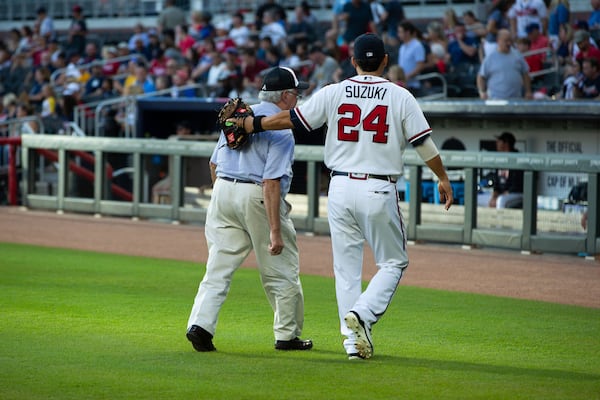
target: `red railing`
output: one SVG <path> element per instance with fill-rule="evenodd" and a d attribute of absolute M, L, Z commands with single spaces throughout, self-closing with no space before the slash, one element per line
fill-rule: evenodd
<path fill-rule="evenodd" d="M 18 193 L 16 161 L 16 152 L 17 148 L 21 146 L 21 137 L 0 137 L 0 145 L 8 145 L 8 201 L 10 205 L 18 205 Z"/>
<path fill-rule="evenodd" d="M 16 163 L 16 153 L 17 149 L 21 144 L 21 137 L 0 137 L 0 145 L 8 145 L 8 201 L 9 205 L 18 205 L 18 183 Z M 113 194 L 125 201 L 133 201 L 132 193 L 113 183 L 112 182 L 113 169 L 111 165 L 107 163 L 106 170 L 106 176 L 109 182 L 111 182 L 110 187 Z M 79 176 L 91 182 L 94 182 L 94 173 L 88 169 L 80 166 L 75 161 L 69 161 L 69 169 Z M 58 162 L 58 152 L 46 149 L 36 149 L 36 152 L 47 159 L 53 162 Z M 93 165 L 95 162 L 95 157 L 88 153 L 81 151 L 73 151 L 72 153 L 83 160 Z"/>
<path fill-rule="evenodd" d="M 75 161 L 69 161 L 69 169 L 81 177 L 91 182 L 94 182 L 94 173 L 88 169 L 80 166 Z M 132 194 L 116 184 L 111 183 L 110 187 L 113 194 L 126 201 L 132 201 L 133 197 Z M 56 162 L 58 161 L 58 152 L 46 149 L 36 149 L 36 152 L 51 161 Z M 94 164 L 95 160 L 95 157 L 83 151 L 73 151 L 72 153 L 89 163 Z M 106 178 L 111 182 L 112 182 L 113 168 L 107 163 L 106 170 Z"/>

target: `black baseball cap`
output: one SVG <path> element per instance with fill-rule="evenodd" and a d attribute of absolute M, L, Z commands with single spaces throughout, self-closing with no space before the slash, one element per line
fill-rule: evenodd
<path fill-rule="evenodd" d="M 358 60 L 370 60 L 372 59 L 383 60 L 385 53 L 386 55 L 383 41 L 376 35 L 372 33 L 367 33 L 359 36 L 355 39 L 354 44 L 354 58 Z"/>
<path fill-rule="evenodd" d="M 497 136 L 495 136 L 495 138 L 509 144 L 511 147 L 514 146 L 514 145 L 516 141 L 515 137 L 512 133 L 508 132 L 503 132 L 501 135 Z"/>
<path fill-rule="evenodd" d="M 308 83 L 298 81 L 298 80 L 293 70 L 287 67 L 274 67 L 265 75 L 261 91 L 274 91 L 290 89 L 294 89 L 303 90 L 308 88 Z"/>

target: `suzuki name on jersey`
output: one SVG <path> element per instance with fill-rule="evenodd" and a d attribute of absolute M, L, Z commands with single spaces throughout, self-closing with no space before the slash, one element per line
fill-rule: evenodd
<path fill-rule="evenodd" d="M 375 98 L 381 100 L 383 100 L 387 91 L 387 88 L 379 87 L 375 87 L 371 85 L 361 85 L 359 86 L 349 86 L 345 87 L 346 97 L 349 98 L 366 98 L 371 99 Z"/>

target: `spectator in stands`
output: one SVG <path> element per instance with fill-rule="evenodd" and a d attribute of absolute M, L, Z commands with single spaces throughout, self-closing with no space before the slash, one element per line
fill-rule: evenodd
<path fill-rule="evenodd" d="M 494 207 L 498 209 L 505 208 L 521 208 L 523 199 L 523 182 L 524 172 L 521 170 L 512 169 L 508 170 L 496 170 L 493 182 L 493 190 L 487 203 L 489 207 Z M 509 132 L 504 132 L 496 138 L 496 151 L 501 152 L 519 152 L 515 147 L 516 140 L 514 135 Z M 480 206 L 485 199 L 484 195 L 477 199 Z"/>
<path fill-rule="evenodd" d="M 261 31 L 265 22 L 264 19 L 264 15 L 267 10 L 273 11 L 273 16 L 274 20 L 278 22 L 284 28 L 287 24 L 287 15 L 285 10 L 282 6 L 278 4 L 273 0 L 265 0 L 265 2 L 258 7 L 255 14 L 254 26 L 254 30 L 258 32 Z"/>
<path fill-rule="evenodd" d="M 102 69 L 104 76 L 113 76 L 118 73 L 120 65 L 119 61 L 112 60 L 118 56 L 118 49 L 114 46 L 110 46 L 106 48 L 105 55 L 105 61 L 102 65 Z"/>
<path fill-rule="evenodd" d="M 402 68 L 398 64 L 394 64 L 390 66 L 387 71 L 386 77 L 390 82 L 394 83 L 399 86 L 406 88 L 406 77 L 404 72 Z"/>
<path fill-rule="evenodd" d="M 41 62 L 45 62 L 46 58 L 45 54 L 49 54 L 49 63 L 48 67 L 53 73 L 55 69 L 54 64 L 59 54 L 63 51 L 57 39 L 52 39 L 47 42 L 45 50 L 41 57 L 42 61 Z"/>
<path fill-rule="evenodd" d="M 531 42 L 529 38 L 525 37 L 516 39 L 516 47 L 518 51 L 522 54 L 529 68 L 530 73 L 539 71 L 543 68 L 541 59 L 535 55 L 527 55 L 531 49 Z"/>
<path fill-rule="evenodd" d="M 468 10 L 463 13 L 463 22 L 466 29 L 466 34 L 468 37 L 475 38 L 479 40 L 480 38 L 484 38 L 487 32 L 485 25 L 480 21 L 479 21 L 475 15 L 471 10 Z"/>
<path fill-rule="evenodd" d="M 10 120 L 16 118 L 18 102 L 17 96 L 13 92 L 9 92 L 4 95 L 2 100 L 3 108 L 3 115 L 2 120 Z"/>
<path fill-rule="evenodd" d="M 48 82 L 42 86 L 41 94 L 42 96 L 41 108 L 40 117 L 45 118 L 57 116 L 57 102 L 56 95 L 52 86 Z"/>
<path fill-rule="evenodd" d="M 35 44 L 34 41 L 34 33 L 29 25 L 23 25 L 21 28 L 21 34 L 19 42 L 16 53 L 26 53 L 29 58 Z"/>
<path fill-rule="evenodd" d="M 443 15 L 442 22 L 443 29 L 442 27 L 442 36 L 447 40 L 452 40 L 454 37 L 454 31 L 456 26 L 459 21 L 457 16 L 453 8 L 447 8 Z"/>
<path fill-rule="evenodd" d="M 215 25 L 215 35 L 214 39 L 216 48 L 219 53 L 223 54 L 230 48 L 236 48 L 236 44 L 233 40 L 229 35 L 229 23 L 223 21 Z"/>
<path fill-rule="evenodd" d="M 342 33 L 344 32 L 346 25 L 345 21 L 340 17 L 343 13 L 343 7 L 351 0 L 334 0 L 332 8 L 332 19 L 330 28 L 326 31 L 325 36 L 327 38 L 334 38 L 339 44 L 343 43 Z"/>
<path fill-rule="evenodd" d="M 111 77 L 105 77 L 105 78 L 102 83 L 101 90 L 101 91 L 98 97 L 98 100 L 105 99 L 109 99 L 120 96 L 119 95 L 119 94 L 115 88 L 114 81 L 115 80 Z"/>
<path fill-rule="evenodd" d="M 51 69 L 54 71 L 59 70 L 64 68 L 68 65 L 67 60 L 66 53 L 63 51 L 59 51 L 57 55 L 52 57 L 51 56 L 52 65 Z M 55 79 L 55 83 L 57 83 L 58 79 L 59 78 Z M 59 74 L 59 76 L 65 74 Z"/>
<path fill-rule="evenodd" d="M 216 92 L 216 97 L 244 97 L 244 94 L 242 70 L 240 65 L 238 55 L 239 57 L 238 51 L 234 48 L 229 48 L 226 52 L 224 66 L 218 79 L 218 88 Z"/>
<path fill-rule="evenodd" d="M 161 49 L 158 50 L 157 57 L 150 62 L 149 71 L 152 76 L 157 77 L 168 74 L 171 75 L 176 71 L 178 63 L 176 59 L 169 59 L 164 55 L 164 51 Z"/>
<path fill-rule="evenodd" d="M 131 52 L 126 42 L 122 41 L 117 44 L 117 57 L 121 59 L 118 71 L 119 74 L 124 73 L 128 70 L 129 66 L 129 62 L 133 59 L 130 58 Z"/>
<path fill-rule="evenodd" d="M 445 34 L 445 31 L 441 23 L 437 21 L 430 21 L 427 26 L 427 44 L 430 48 L 430 52 L 427 56 L 426 67 L 424 72 L 435 72 L 446 73 L 446 65 L 445 63 L 448 56 L 447 45 L 448 47 L 448 40 Z M 455 32 L 456 23 L 454 23 L 451 38 L 455 37 Z"/>
<path fill-rule="evenodd" d="M 526 37 L 529 41 L 529 51 L 541 50 L 550 48 L 551 45 L 548 37 L 542 34 L 540 27 L 537 23 L 532 23 L 526 27 L 527 36 Z M 531 55 L 525 59 L 530 67 L 530 72 L 538 71 L 543 69 L 543 65 L 546 59 L 547 50 L 543 52 Z M 531 69 L 532 66 L 536 68 Z"/>
<path fill-rule="evenodd" d="M 382 36 L 384 43 L 388 48 L 397 48 L 400 43 L 397 32 L 398 26 L 405 18 L 404 8 L 401 1 L 395 0 L 389 0 L 384 2 L 384 6 L 387 13 L 387 17 L 385 21 Z"/>
<path fill-rule="evenodd" d="M 482 58 L 490 54 L 496 50 L 497 46 L 497 35 L 499 30 L 504 29 L 510 29 L 510 19 L 508 16 L 508 12 L 511 8 L 515 0 L 499 0 L 492 9 L 487 20 L 486 30 L 487 32 L 483 44 L 483 51 Z"/>
<path fill-rule="evenodd" d="M 257 58 L 255 48 L 244 48 L 241 52 L 241 63 L 244 80 L 244 88 L 250 93 L 256 95 L 261 88 L 262 82 L 261 72 L 269 68 L 269 65 L 265 62 Z"/>
<path fill-rule="evenodd" d="M 343 11 L 338 18 L 345 23 L 345 29 L 342 35 L 343 42 L 346 44 L 354 40 L 359 36 L 367 32 L 377 32 L 370 6 L 368 3 L 362 0 L 352 0 L 343 6 Z"/>
<path fill-rule="evenodd" d="M 23 53 L 15 53 L 12 58 L 12 62 L 8 71 L 8 74 L 3 83 L 5 92 L 12 92 L 20 96 L 24 93 L 28 93 L 28 88 L 29 80 L 32 75 L 32 68 L 29 64 L 27 54 Z"/>
<path fill-rule="evenodd" d="M 249 40 L 250 34 L 250 29 L 246 26 L 244 22 L 244 18 L 243 14 L 239 13 L 234 13 L 231 18 L 231 26 L 229 30 L 229 36 L 235 43 L 237 47 L 241 47 L 246 46 Z"/>
<path fill-rule="evenodd" d="M 596 31 L 600 30 L 600 0 L 590 0 L 590 4 L 592 8 L 592 12 L 590 14 L 588 21 L 588 26 L 590 30 L 596 30 Z"/>
<path fill-rule="evenodd" d="M 578 98 L 592 100 L 600 100 L 600 71 L 599 67 L 600 63 L 596 58 L 584 58 L 581 63 L 582 67 L 582 72 L 584 77 L 575 88 L 575 97 Z"/>
<path fill-rule="evenodd" d="M 213 16 L 210 12 L 206 11 L 194 11 L 192 14 L 192 24 L 189 29 L 189 33 L 196 41 L 200 41 L 211 38 L 214 38 L 215 34 L 215 27 L 212 21 Z"/>
<path fill-rule="evenodd" d="M 193 51 L 188 54 L 183 54 L 177 46 L 176 44 L 175 37 L 176 37 L 175 30 L 165 30 L 162 35 L 162 47 L 164 51 L 167 58 L 177 59 L 177 61 L 181 63 L 186 59 L 190 60 L 192 59 Z M 195 46 L 202 43 L 212 41 L 212 39 L 206 39 L 203 41 L 197 42 Z"/>
<path fill-rule="evenodd" d="M 219 54 L 216 49 L 215 43 L 213 39 L 208 39 L 198 43 L 200 44 L 194 48 L 198 55 L 198 60 L 195 66 L 192 71 L 191 76 L 192 80 L 196 82 L 200 82 L 205 83 L 208 77 L 208 72 L 211 67 L 215 62 L 215 54 Z"/>
<path fill-rule="evenodd" d="M 568 23 L 564 23 L 560 25 L 558 33 L 558 42 L 556 43 L 555 52 L 559 65 L 560 66 L 564 66 L 572 61 L 573 39 L 574 34 L 572 26 Z"/>
<path fill-rule="evenodd" d="M 141 40 L 144 47 L 147 47 L 149 43 L 149 36 L 143 24 L 140 22 L 136 23 L 133 29 L 133 33 L 130 37 L 128 41 L 128 46 L 131 51 L 134 52 L 138 49 L 138 45 L 135 43 L 139 40 Z"/>
<path fill-rule="evenodd" d="M 548 36 L 552 45 L 554 49 L 558 49 L 559 39 L 559 29 L 562 24 L 568 24 L 570 20 L 570 7 L 569 0 L 552 0 L 549 7 L 548 30 Z"/>
<path fill-rule="evenodd" d="M 207 73 L 206 85 L 211 91 L 214 96 L 220 87 L 219 80 L 227 66 L 223 56 L 220 52 L 214 50 L 212 54 L 213 62 Z"/>
<path fill-rule="evenodd" d="M 102 57 L 98 48 L 98 46 L 95 42 L 91 41 L 86 44 L 85 48 L 85 52 L 82 59 L 81 60 L 81 64 L 88 64 L 97 61 L 101 61 Z"/>
<path fill-rule="evenodd" d="M 175 28 L 175 41 L 177 46 L 182 54 L 186 55 L 191 48 L 193 47 L 196 41 L 189 32 L 187 24 L 183 24 L 179 25 Z"/>
<path fill-rule="evenodd" d="M 134 70 L 136 79 L 133 85 L 137 86 L 142 88 L 143 93 L 150 93 L 156 91 L 156 87 L 152 78 L 148 71 L 148 66 L 145 62 L 141 61 L 136 61 Z"/>
<path fill-rule="evenodd" d="M 159 91 L 165 91 L 170 88 L 173 84 L 173 79 L 172 81 L 171 75 L 163 74 L 164 75 L 156 76 L 155 78 L 155 82 L 156 90 Z M 166 97 L 170 97 L 170 93 L 163 92 L 160 96 Z"/>
<path fill-rule="evenodd" d="M 50 82 L 50 70 L 46 67 L 40 67 L 35 69 L 34 74 L 34 80 L 28 93 L 28 99 L 30 103 L 39 108 L 41 105 L 43 99 L 43 95 L 42 90 L 43 86 Z"/>
<path fill-rule="evenodd" d="M 279 65 L 281 67 L 287 67 L 293 69 L 297 74 L 299 69 L 301 61 L 299 57 L 296 52 L 297 48 L 296 42 L 292 40 L 287 40 L 283 48 L 282 55 Z"/>
<path fill-rule="evenodd" d="M 385 23 L 388 17 L 388 13 L 382 3 L 378 0 L 368 0 L 369 5 L 371 10 L 374 25 L 376 28 L 375 34 L 376 33 L 380 36 L 382 35 L 385 29 Z"/>
<path fill-rule="evenodd" d="M 174 30 L 179 25 L 183 25 L 187 23 L 186 19 L 186 15 L 182 9 L 175 5 L 175 0 L 164 0 L 163 8 L 158 17 L 157 26 L 159 33 L 164 33 L 165 30 Z"/>
<path fill-rule="evenodd" d="M 462 22 L 458 22 L 455 27 L 454 33 L 454 39 L 449 41 L 448 46 L 448 52 L 447 61 L 454 70 L 462 67 L 462 65 L 475 65 L 480 63 L 479 52 L 479 44 L 480 42 L 478 38 L 468 34 L 465 26 Z"/>
<path fill-rule="evenodd" d="M 278 22 L 277 17 L 277 11 L 274 9 L 268 9 L 263 12 L 262 26 L 259 33 L 259 38 L 263 39 L 267 37 L 270 38 L 272 45 L 278 47 L 282 46 L 286 38 L 287 34 L 285 28 Z"/>
<path fill-rule="evenodd" d="M 511 34 L 514 39 L 527 36 L 526 27 L 533 23 L 537 23 L 541 28 L 542 33 L 546 34 L 548 25 L 548 12 L 544 0 L 516 0 L 510 9 L 508 15 L 511 25 Z"/>
<path fill-rule="evenodd" d="M 274 46 L 269 46 L 265 51 L 265 61 L 270 67 L 274 67 L 279 66 L 281 58 L 282 58 L 282 54 L 278 47 Z"/>
<path fill-rule="evenodd" d="M 91 75 L 85 84 L 84 89 L 83 95 L 86 100 L 90 97 L 95 97 L 101 94 L 103 81 L 104 81 L 105 77 L 103 73 L 102 66 L 101 64 L 96 64 L 91 67 Z"/>
<path fill-rule="evenodd" d="M 130 50 L 130 54 L 143 56 L 143 58 L 149 62 L 153 61 L 153 54 L 151 54 L 147 46 L 145 46 L 143 40 L 138 38 L 135 42 L 134 45 L 134 49 Z"/>
<path fill-rule="evenodd" d="M 87 23 L 80 5 L 75 5 L 72 9 L 72 19 L 69 28 L 68 35 L 67 52 L 72 51 L 83 55 L 85 50 L 87 33 L 88 34 Z"/>
<path fill-rule="evenodd" d="M 36 120 L 30 120 L 22 122 L 20 125 L 14 125 L 18 130 L 14 132 L 13 136 L 20 136 L 24 134 L 32 134 L 39 133 L 40 126 Z M 35 116 L 35 111 L 32 105 L 24 102 L 20 102 L 17 106 L 16 113 L 16 118 L 24 118 L 31 117 Z"/>
<path fill-rule="evenodd" d="M 407 88 L 414 94 L 421 88 L 421 82 L 414 78 L 422 73 L 425 67 L 426 57 L 425 48 L 418 38 L 418 29 L 409 21 L 403 21 L 398 28 L 398 35 L 402 43 L 399 49 L 398 58 L 398 63 L 405 72 Z"/>
<path fill-rule="evenodd" d="M 477 76 L 477 83 L 479 94 L 482 99 L 497 99 L 532 98 L 531 83 L 529 75 L 528 66 L 523 57 L 520 53 L 512 51 L 512 40 L 510 31 L 503 29 L 498 32 L 497 41 L 497 51 L 487 55 L 484 59 Z"/>
<path fill-rule="evenodd" d="M 295 20 L 290 24 L 287 29 L 287 42 L 293 41 L 306 40 L 312 43 L 317 40 L 316 25 L 314 21 L 311 22 L 307 17 L 304 6 L 300 5 L 295 8 Z"/>
<path fill-rule="evenodd" d="M 593 46 L 590 40 L 590 34 L 586 30 L 580 29 L 574 33 L 574 37 L 573 42 L 578 46 L 578 51 L 574 53 L 575 60 L 581 64 L 581 61 L 585 58 L 594 58 L 600 63 L 600 51 L 597 47 Z"/>
<path fill-rule="evenodd" d="M 146 47 L 146 51 L 148 55 L 148 60 L 149 62 L 158 57 L 159 53 L 159 51 L 163 51 L 159 36 L 156 32 L 150 32 L 148 36 L 149 40 L 149 42 L 147 46 Z"/>
<path fill-rule="evenodd" d="M 335 82 L 334 74 L 339 67 L 338 62 L 331 56 L 325 53 L 321 46 L 315 45 L 309 50 L 309 57 L 315 66 L 315 67 L 309 79 L 309 87 L 305 90 L 305 94 L 308 96 L 317 91 L 325 86 Z"/>
<path fill-rule="evenodd" d="M 37 8 L 37 22 L 39 25 L 39 34 L 44 37 L 48 40 L 56 39 L 56 32 L 54 28 L 54 23 L 52 18 L 47 15 L 47 11 L 45 7 L 42 6 Z"/>
<path fill-rule="evenodd" d="M 339 82 L 357 75 L 356 69 L 352 63 L 352 59 L 350 55 L 342 60 L 339 64 L 339 66 L 334 73 L 333 77 L 335 82 Z M 348 51 L 349 55 L 353 54 L 354 44 L 354 40 L 348 44 Z"/>
<path fill-rule="evenodd" d="M 177 71 L 172 77 L 171 97 L 178 98 L 189 98 L 196 97 L 196 91 L 194 88 L 186 87 L 191 83 L 189 79 L 189 73 L 185 66 L 181 66 Z"/>

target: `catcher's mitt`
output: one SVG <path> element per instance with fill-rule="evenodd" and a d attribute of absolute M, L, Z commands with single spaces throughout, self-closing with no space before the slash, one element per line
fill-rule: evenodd
<path fill-rule="evenodd" d="M 245 131 L 243 127 L 238 127 L 235 123 L 227 122 L 227 119 L 234 118 L 243 118 L 254 115 L 253 111 L 248 104 L 244 102 L 241 98 L 235 98 L 230 100 L 220 109 L 218 116 L 218 122 L 225 136 L 228 148 L 236 150 L 239 149 L 248 141 L 249 134 Z"/>

